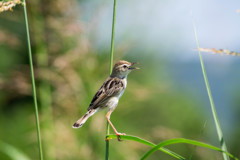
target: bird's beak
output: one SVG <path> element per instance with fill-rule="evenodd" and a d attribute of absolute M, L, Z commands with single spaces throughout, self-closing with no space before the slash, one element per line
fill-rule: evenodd
<path fill-rule="evenodd" d="M 137 62 L 133 62 L 135 63 L 131 63 L 131 67 L 129 67 L 130 70 L 141 69 L 137 67 L 132 67 L 134 65 L 139 63 Z"/>

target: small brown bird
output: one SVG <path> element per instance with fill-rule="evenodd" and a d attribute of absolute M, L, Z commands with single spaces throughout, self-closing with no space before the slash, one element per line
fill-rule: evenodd
<path fill-rule="evenodd" d="M 112 127 L 117 136 L 119 141 L 120 141 L 119 135 L 124 135 L 126 134 L 122 133 L 117 132 L 117 131 L 113 125 L 110 120 L 110 116 L 111 114 L 117 106 L 120 98 L 123 94 L 126 88 L 127 84 L 127 75 L 133 70 L 138 69 L 140 69 L 136 67 L 132 67 L 132 66 L 137 63 L 132 63 L 122 60 L 115 64 L 113 68 L 112 73 L 103 84 L 97 92 L 93 98 L 88 108 L 88 112 L 75 123 L 74 123 L 72 127 L 75 128 L 80 128 L 86 122 L 88 118 L 100 110 L 107 108 L 108 110 L 106 117 L 109 123 Z"/>

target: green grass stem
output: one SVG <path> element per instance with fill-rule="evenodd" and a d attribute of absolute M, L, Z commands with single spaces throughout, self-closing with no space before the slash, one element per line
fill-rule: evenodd
<path fill-rule="evenodd" d="M 202 55 L 199 49 L 200 47 L 197 35 L 196 27 L 194 22 L 193 21 L 193 25 L 195 37 L 198 49 L 199 56 L 202 70 L 203 75 L 207 91 L 211 107 L 212 113 L 214 120 L 218 136 L 221 147 L 224 152 L 223 151 L 223 154 L 224 160 L 229 160 L 229 157 L 225 152 L 227 152 L 227 149 L 225 141 L 224 141 L 222 132 L 218 118 L 215 107 L 211 92 L 210 86 L 208 80 L 203 60 Z"/>
<path fill-rule="evenodd" d="M 28 23 L 28 19 L 27 14 L 26 4 L 25 0 L 23 0 L 24 4 L 24 13 L 26 28 L 27 38 L 28 48 L 29 60 L 31 76 L 32 84 L 33 100 L 34 100 L 35 114 L 36 121 L 37 133 L 38 138 L 39 152 L 40 160 L 43 160 L 42 146 L 41 141 L 40 127 L 38 113 L 38 107 L 37 103 L 36 88 L 35 83 L 34 72 L 32 58 L 31 46 L 30 39 Z"/>
<path fill-rule="evenodd" d="M 116 6 L 117 0 L 114 0 L 113 10 L 113 14 L 112 27 L 111 43 L 111 47 L 110 58 L 110 64 L 109 69 L 110 71 L 109 73 L 111 76 L 113 64 L 113 60 L 114 46 L 115 29 L 115 25 L 116 13 Z"/>
<path fill-rule="evenodd" d="M 110 61 L 109 72 L 109 73 L 111 76 L 113 64 L 113 60 L 114 46 L 114 41 L 115 31 L 115 27 L 116 11 L 116 2 L 118 1 L 114 0 L 113 9 L 113 13 L 112 28 L 111 43 Z M 105 160 L 108 160 L 109 158 L 109 141 L 106 141 L 106 145 Z M 110 131 L 109 124 L 107 121 L 106 130 L 106 136 L 109 135 Z"/>
<path fill-rule="evenodd" d="M 177 139 L 172 139 L 164 141 L 160 143 L 151 149 L 146 153 L 144 155 L 141 159 L 142 160 L 144 160 L 156 151 L 160 149 L 165 146 L 167 146 L 173 144 L 185 143 L 206 148 L 217 151 L 222 152 L 234 159 L 237 160 L 238 160 L 238 159 L 229 153 L 217 147 L 204 143 L 192 140 L 181 138 L 175 138 Z"/>
<path fill-rule="evenodd" d="M 126 135 L 122 135 L 121 134 L 120 139 L 125 140 L 129 140 L 138 142 L 152 147 L 156 147 L 157 145 L 150 142 L 141 138 L 134 136 Z M 176 153 L 165 148 L 161 147 L 162 148 L 157 149 L 171 156 L 181 160 L 185 160 L 185 158 L 181 156 Z M 117 136 L 115 135 L 108 135 L 107 138 L 108 140 L 117 138 Z"/>

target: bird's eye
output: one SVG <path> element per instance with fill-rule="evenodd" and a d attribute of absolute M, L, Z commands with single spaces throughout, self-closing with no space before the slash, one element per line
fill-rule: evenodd
<path fill-rule="evenodd" d="M 127 68 L 127 66 L 125 65 L 122 67 Z"/>

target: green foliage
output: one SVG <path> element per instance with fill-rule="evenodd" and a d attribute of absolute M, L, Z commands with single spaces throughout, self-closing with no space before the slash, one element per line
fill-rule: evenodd
<path fill-rule="evenodd" d="M 138 142 L 152 147 L 149 151 L 145 153 L 141 159 L 144 160 L 156 151 L 159 150 L 169 155 L 178 159 L 186 159 L 176 153 L 164 148 L 164 146 L 167 146 L 173 144 L 185 143 L 194 145 L 217 151 L 222 152 L 234 159 L 237 160 L 239 159 L 235 157 L 231 154 L 225 151 L 224 151 L 217 147 L 204 143 L 197 141 L 181 138 L 172 139 L 166 140 L 156 145 L 148 141 L 138 137 L 134 136 L 127 135 L 124 135 L 120 136 L 121 141 L 122 140 L 129 140 Z M 116 139 L 118 137 L 115 135 L 109 135 L 105 138 L 108 140 L 112 139 Z"/>
<path fill-rule="evenodd" d="M 32 88 L 34 104 L 35 111 L 36 125 L 38 138 L 39 152 L 40 160 L 43 160 L 43 156 L 41 140 L 41 136 L 39 120 L 38 113 L 38 109 L 37 98 L 36 89 L 34 73 L 33 64 L 32 55 L 30 39 L 28 23 L 27 11 L 26 6 L 25 0 L 24 1 L 25 5 L 24 6 L 24 14 L 25 18 L 26 30 L 28 45 L 28 49 L 29 61 L 32 84 Z"/>
<path fill-rule="evenodd" d="M 124 135 L 120 136 L 120 139 L 123 140 L 129 140 L 138 142 L 152 147 L 154 148 L 158 145 L 156 145 L 148 141 L 138 137 L 134 136 L 127 135 Z M 160 149 L 160 147 L 157 149 L 169 155 L 178 159 L 184 160 L 185 158 L 181 156 L 174 152 L 162 147 Z M 115 135 L 107 135 L 106 138 L 108 140 L 117 138 L 117 136 Z"/>
<path fill-rule="evenodd" d="M 4 153 L 9 156 L 12 160 L 30 160 L 30 158 L 17 148 L 9 144 L 5 143 L 1 141 L 0 142 L 0 151 Z"/>
<path fill-rule="evenodd" d="M 184 143 L 191 144 L 197 146 L 199 146 L 214 150 L 225 153 L 227 155 L 236 160 L 238 160 L 238 159 L 229 153 L 222 150 L 221 149 L 211 145 L 204 143 L 192 140 L 180 138 L 176 139 L 172 139 L 164 141 L 160 143 L 156 146 L 154 147 L 145 154 L 144 155 L 141 159 L 142 160 L 144 160 L 145 159 L 156 151 L 160 149 L 162 147 L 167 146 L 173 144 Z"/>
<path fill-rule="evenodd" d="M 225 152 L 227 152 L 227 147 L 225 142 L 223 138 L 223 136 L 222 129 L 221 129 L 217 114 L 214 103 L 212 96 L 210 87 L 207 76 L 205 69 L 204 63 L 203 60 L 202 55 L 199 48 L 201 48 L 200 47 L 197 35 L 196 27 L 194 23 L 193 24 L 194 30 L 196 42 L 197 44 L 198 50 L 201 66 L 204 79 L 204 80 L 206 87 L 209 99 L 212 112 L 212 113 L 216 128 L 219 141 L 220 144 L 223 151 L 224 151 L 223 154 L 224 160 L 229 160 L 229 158 L 227 154 Z"/>

